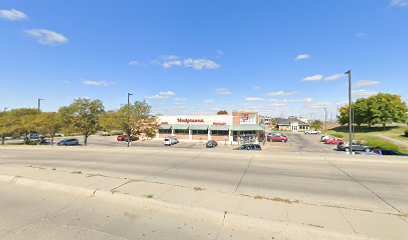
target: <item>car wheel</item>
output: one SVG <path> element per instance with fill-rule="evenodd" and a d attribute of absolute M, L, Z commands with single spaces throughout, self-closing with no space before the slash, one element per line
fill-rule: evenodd
<path fill-rule="evenodd" d="M 345 150 L 344 148 L 345 152 L 350 152 L 350 148 L 345 148 Z"/>
<path fill-rule="evenodd" d="M 370 152 L 372 151 L 368 148 L 364 149 L 365 152 Z"/>
<path fill-rule="evenodd" d="M 282 143 L 286 141 L 284 140 L 281 141 Z"/>

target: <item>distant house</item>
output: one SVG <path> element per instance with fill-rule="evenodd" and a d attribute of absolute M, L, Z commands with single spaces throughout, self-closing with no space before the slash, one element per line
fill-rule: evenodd
<path fill-rule="evenodd" d="M 283 131 L 291 131 L 295 132 L 302 131 L 310 130 L 310 124 L 304 119 L 299 119 L 299 118 L 294 116 L 290 116 L 288 119 L 278 118 L 277 121 L 277 126 L 278 130 Z"/>

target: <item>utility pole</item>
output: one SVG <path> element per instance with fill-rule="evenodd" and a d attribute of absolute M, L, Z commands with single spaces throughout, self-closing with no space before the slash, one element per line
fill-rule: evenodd
<path fill-rule="evenodd" d="M 327 109 L 325 106 L 324 108 L 325 113 L 324 118 L 324 127 L 327 132 Z"/>
<path fill-rule="evenodd" d="M 9 108 L 5 107 L 3 110 L 3 112 L 7 112 L 5 111 Z"/>
<path fill-rule="evenodd" d="M 128 109 L 127 113 L 128 117 L 127 115 L 128 119 L 128 128 L 130 131 L 128 132 L 127 141 L 127 147 L 129 147 L 130 146 L 131 136 L 130 118 L 130 96 L 134 95 L 132 93 L 128 93 Z"/>
<path fill-rule="evenodd" d="M 352 145 L 353 138 L 352 140 L 352 123 L 353 125 L 352 116 L 353 112 L 352 107 L 352 83 L 351 74 L 351 70 L 348 70 L 345 74 L 349 75 L 348 76 L 349 92 L 348 91 L 349 99 L 349 144 L 350 154 L 354 153 L 353 152 Z"/>
<path fill-rule="evenodd" d="M 38 111 L 41 111 L 41 101 L 45 99 L 38 98 Z"/>

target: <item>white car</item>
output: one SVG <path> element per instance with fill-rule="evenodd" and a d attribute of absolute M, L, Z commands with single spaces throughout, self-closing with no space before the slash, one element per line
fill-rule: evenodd
<path fill-rule="evenodd" d="M 179 142 L 176 137 L 166 137 L 164 140 L 164 145 L 168 145 L 169 146 L 179 143 Z"/>
<path fill-rule="evenodd" d="M 307 134 L 321 134 L 321 131 L 315 130 L 308 130 L 303 133 Z"/>
<path fill-rule="evenodd" d="M 324 141 L 328 140 L 332 138 L 336 138 L 333 136 L 325 135 L 327 136 L 322 136 L 321 138 L 321 142 L 326 142 Z"/>

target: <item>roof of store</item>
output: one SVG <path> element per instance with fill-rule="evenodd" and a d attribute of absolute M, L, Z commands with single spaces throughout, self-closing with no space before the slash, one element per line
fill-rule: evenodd
<path fill-rule="evenodd" d="M 171 124 L 161 124 L 159 127 L 159 129 L 163 129 L 167 130 L 171 129 L 173 125 Z"/>
<path fill-rule="evenodd" d="M 243 124 L 239 125 L 232 125 L 231 130 L 234 131 L 262 131 L 265 129 L 261 126 L 256 124 Z"/>
<path fill-rule="evenodd" d="M 187 124 L 174 124 L 172 127 L 172 129 L 179 130 L 185 130 L 189 129 L 189 125 Z"/>
<path fill-rule="evenodd" d="M 190 124 L 190 129 L 193 130 L 208 130 L 208 125 L 198 124 L 192 124 L 191 126 Z"/>

